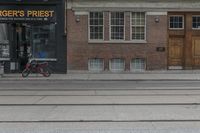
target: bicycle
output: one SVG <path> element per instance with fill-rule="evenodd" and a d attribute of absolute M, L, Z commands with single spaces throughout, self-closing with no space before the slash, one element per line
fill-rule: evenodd
<path fill-rule="evenodd" d="M 29 60 L 25 67 L 25 68 L 22 72 L 22 77 L 26 77 L 31 73 L 37 73 L 41 74 L 45 77 L 49 77 L 51 74 L 51 73 L 48 66 L 49 66 L 48 63 L 49 62 L 39 62 L 35 60 Z"/>

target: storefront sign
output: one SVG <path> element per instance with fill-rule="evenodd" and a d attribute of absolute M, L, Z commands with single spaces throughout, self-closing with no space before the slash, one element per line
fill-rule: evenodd
<path fill-rule="evenodd" d="M 40 6 L 9 6 L 9 8 L 8 9 L 4 8 L 2 9 L 0 6 L 0 21 L 42 21 L 55 22 L 56 20 L 56 12 L 53 7 L 45 6 L 44 7 Z"/>

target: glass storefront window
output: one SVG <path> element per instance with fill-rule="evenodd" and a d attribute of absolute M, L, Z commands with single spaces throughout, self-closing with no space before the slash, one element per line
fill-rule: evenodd
<path fill-rule="evenodd" d="M 9 58 L 10 54 L 9 53 L 9 48 L 8 33 L 8 28 L 7 24 L 5 24 L 1 23 L 0 26 L 0 58 Z"/>
<path fill-rule="evenodd" d="M 56 45 L 55 28 L 55 24 L 51 24 L 47 25 L 33 25 L 32 28 L 32 50 L 33 58 L 55 58 L 56 56 Z"/>

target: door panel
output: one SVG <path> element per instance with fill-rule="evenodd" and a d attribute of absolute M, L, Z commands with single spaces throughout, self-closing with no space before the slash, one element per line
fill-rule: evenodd
<path fill-rule="evenodd" d="M 169 46 L 168 51 L 169 49 L 168 54 L 168 66 L 182 66 L 183 64 L 183 45 L 184 43 L 183 38 L 169 38 Z"/>
<path fill-rule="evenodd" d="M 193 63 L 193 67 L 200 67 L 200 37 L 193 37 L 192 40 L 192 51 Z"/>

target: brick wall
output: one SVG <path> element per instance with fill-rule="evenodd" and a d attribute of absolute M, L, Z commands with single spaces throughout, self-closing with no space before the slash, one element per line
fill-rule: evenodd
<path fill-rule="evenodd" d="M 104 58 L 105 71 L 109 69 L 109 60 L 112 58 L 121 58 L 125 59 L 125 63 L 126 71 L 130 71 L 130 63 L 131 59 L 136 58 L 145 58 L 147 62 L 147 70 L 158 70 L 167 68 L 167 49 L 163 52 L 157 52 L 155 47 L 163 47 L 167 48 L 167 16 L 163 15 L 164 16 L 158 16 L 160 21 L 156 24 L 154 15 L 147 16 L 147 43 L 141 43 L 137 44 L 130 41 L 130 15 L 126 11 L 125 16 L 126 23 L 125 30 L 126 28 L 125 36 L 125 40 L 130 42 L 122 43 L 113 43 L 109 42 L 109 12 L 104 12 L 104 25 L 105 23 L 104 33 L 105 37 L 104 38 L 105 42 L 97 43 L 88 43 L 88 15 L 83 15 L 79 16 L 80 20 L 79 22 L 76 22 L 76 17 L 72 10 L 68 10 L 67 17 L 67 30 L 68 34 L 67 39 L 67 45 L 68 70 L 88 70 L 88 58 Z"/>
<path fill-rule="evenodd" d="M 147 54 L 147 68 L 151 70 L 152 69 L 167 69 L 167 51 L 168 35 L 167 30 L 168 26 L 167 22 L 168 24 L 167 16 L 147 16 L 147 50 L 146 48 Z M 160 52 L 156 51 L 156 47 L 165 47 L 165 52 Z M 158 17 L 159 19 L 159 23 L 156 23 L 155 21 L 155 17 Z"/>

